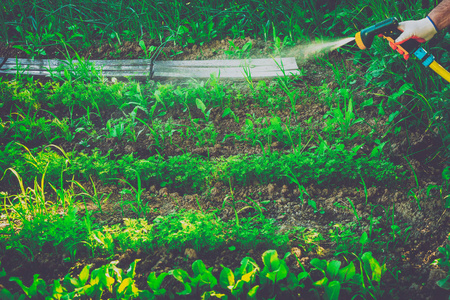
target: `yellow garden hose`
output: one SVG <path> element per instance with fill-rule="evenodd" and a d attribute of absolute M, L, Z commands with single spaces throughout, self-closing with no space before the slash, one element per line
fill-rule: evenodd
<path fill-rule="evenodd" d="M 449 72 L 438 63 L 435 61 L 433 61 L 429 66 L 429 67 L 444 79 L 448 82 L 450 83 L 450 72 Z"/>

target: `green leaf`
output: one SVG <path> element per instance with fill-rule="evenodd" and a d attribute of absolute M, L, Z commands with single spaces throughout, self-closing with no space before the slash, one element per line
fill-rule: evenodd
<path fill-rule="evenodd" d="M 316 268 L 320 270 L 325 271 L 327 267 L 327 262 L 326 260 L 322 260 L 317 258 L 315 258 L 311 260 L 310 264 Z"/>
<path fill-rule="evenodd" d="M 363 107 L 372 106 L 373 104 L 373 98 L 371 98 L 361 103 L 360 107 L 363 108 Z"/>
<path fill-rule="evenodd" d="M 216 297 L 213 299 L 219 298 L 217 299 L 222 299 L 227 300 L 228 298 L 228 296 L 224 294 L 217 293 L 216 291 L 207 291 L 209 292 L 204 292 L 201 297 L 202 300 L 210 299 L 212 297 Z"/>
<path fill-rule="evenodd" d="M 413 87 L 413 84 L 409 83 L 405 83 L 398 89 L 399 90 L 388 97 L 389 101 L 398 99 L 398 98 Z"/>
<path fill-rule="evenodd" d="M 300 282 L 305 279 L 308 278 L 309 275 L 308 272 L 302 272 L 300 273 L 299 273 L 297 278 L 299 282 Z"/>
<path fill-rule="evenodd" d="M 326 286 L 325 287 L 326 300 L 338 300 L 341 287 L 341 286 L 340 282 L 336 281 L 332 281 Z"/>
<path fill-rule="evenodd" d="M 220 274 L 219 279 L 220 286 L 223 288 L 226 288 L 231 290 L 234 286 L 235 284 L 235 280 L 233 272 L 229 268 L 225 267 L 224 267 Z"/>
<path fill-rule="evenodd" d="M 312 283 L 314 284 L 312 285 L 316 286 L 325 287 L 327 284 L 329 280 L 327 280 L 329 279 L 325 277 L 323 278 L 322 279 Z"/>
<path fill-rule="evenodd" d="M 161 273 L 157 278 L 155 272 L 151 272 L 148 277 L 147 280 L 148 285 L 153 291 L 158 290 L 159 290 L 162 283 L 165 277 L 169 275 L 169 274 L 165 272 Z"/>
<path fill-rule="evenodd" d="M 28 296 L 29 296 L 29 288 L 25 286 L 20 278 L 16 277 L 12 277 L 8 280 L 11 281 L 16 282 L 22 289 L 24 293 Z"/>
<path fill-rule="evenodd" d="M 255 286 L 249 290 L 250 291 L 246 294 L 251 298 L 248 299 L 256 299 L 256 295 L 259 288 L 259 285 L 257 285 Z"/>
<path fill-rule="evenodd" d="M 245 282 L 250 283 L 252 279 L 253 277 L 254 279 L 254 274 L 256 273 L 256 269 L 253 270 L 247 273 L 242 275 L 241 280 Z"/>
<path fill-rule="evenodd" d="M 139 41 L 139 46 L 143 49 L 147 56 L 147 52 L 145 42 L 142 40 Z"/>
<path fill-rule="evenodd" d="M 62 287 L 62 286 L 59 280 L 55 279 L 53 285 L 52 291 L 52 295 L 53 297 L 57 295 L 62 295 L 66 289 Z"/>
<path fill-rule="evenodd" d="M 381 276 L 385 273 L 386 269 L 386 265 L 380 266 L 380 265 L 377 260 L 373 257 L 371 252 L 367 252 L 363 254 L 361 258 L 363 262 L 363 266 L 370 279 L 374 281 L 379 282 L 381 281 Z"/>
<path fill-rule="evenodd" d="M 266 277 L 275 283 L 286 278 L 286 277 L 288 273 L 288 269 L 284 262 L 280 263 L 279 267 L 271 272 L 266 273 Z M 264 272 L 260 273 L 263 274 L 263 273 Z"/>
<path fill-rule="evenodd" d="M 269 271 L 273 271 L 277 269 L 279 267 L 280 261 L 276 250 L 269 250 L 265 252 L 264 252 L 262 256 L 263 262 L 265 266 L 266 267 L 267 267 Z"/>
<path fill-rule="evenodd" d="M 202 280 L 202 284 L 207 284 L 212 290 L 217 284 L 217 279 L 209 272 L 211 271 L 207 271 L 201 276 Z"/>
<path fill-rule="evenodd" d="M 363 234 L 362 234 L 359 242 L 363 245 L 366 244 L 369 240 L 367 232 L 363 232 Z"/>
<path fill-rule="evenodd" d="M 383 100 L 382 100 L 378 107 L 379 109 L 378 114 L 381 115 L 385 115 L 385 112 L 383 106 Z"/>
<path fill-rule="evenodd" d="M 28 296 L 32 298 L 36 296 L 41 292 L 45 293 L 46 285 L 45 281 L 43 279 L 39 278 L 39 274 L 34 274 L 33 277 L 33 281 L 30 287 L 29 288 L 29 292 Z"/>
<path fill-rule="evenodd" d="M 185 283 L 184 284 L 185 289 L 183 291 L 176 293 L 179 295 L 188 295 L 192 293 L 192 289 L 190 285 L 191 284 Z"/>
<path fill-rule="evenodd" d="M 135 269 L 136 271 L 136 263 L 141 260 L 140 259 L 136 259 L 132 264 L 131 262 L 129 269 L 127 271 L 127 276 L 130 278 L 134 278 L 136 274 Z"/>
<path fill-rule="evenodd" d="M 441 280 L 437 281 L 437 285 L 442 288 L 448 290 L 450 290 L 450 275 L 447 276 L 447 277 Z"/>
<path fill-rule="evenodd" d="M 354 277 L 356 273 L 356 269 L 354 264 L 352 261 L 350 264 L 343 268 L 339 270 L 338 275 L 339 280 L 342 284 L 343 283 L 346 281 L 350 280 Z"/>
<path fill-rule="evenodd" d="M 230 109 L 232 108 L 227 107 L 223 112 L 222 117 L 223 118 L 230 114 L 233 114 L 234 116 L 234 112 Z"/>
<path fill-rule="evenodd" d="M 240 280 L 238 280 L 235 285 L 231 291 L 231 294 L 236 297 L 240 295 L 242 293 L 244 285 L 244 281 Z"/>
<path fill-rule="evenodd" d="M 445 167 L 442 172 L 442 176 L 443 180 L 450 180 L 450 167 Z M 450 235 L 449 238 L 450 240 Z"/>
<path fill-rule="evenodd" d="M 292 291 L 296 289 L 295 288 L 299 286 L 299 281 L 297 277 L 296 277 L 294 273 L 289 273 L 287 277 L 288 289 Z"/>
<path fill-rule="evenodd" d="M 198 98 L 196 98 L 196 102 L 197 108 L 201 110 L 204 114 L 206 110 L 206 107 L 202 100 L 201 100 Z"/>
<path fill-rule="evenodd" d="M 196 276 L 201 275 L 207 271 L 206 268 L 205 264 L 200 260 L 196 260 L 192 265 L 192 269 L 194 273 L 194 277 L 198 277 Z"/>
<path fill-rule="evenodd" d="M 134 284 L 134 280 L 130 278 L 125 278 L 121 283 L 118 288 L 117 291 L 120 295 L 124 294 L 128 289 L 132 289 Z"/>
<path fill-rule="evenodd" d="M 89 278 L 90 273 L 90 269 L 92 265 L 86 265 L 82 270 L 80 273 L 79 278 L 81 285 L 79 286 L 84 286 Z"/>
<path fill-rule="evenodd" d="M 341 265 L 341 262 L 339 261 L 330 261 L 327 266 L 326 273 L 327 273 L 329 277 L 333 278 L 337 275 Z"/>
<path fill-rule="evenodd" d="M 188 282 L 189 278 L 190 278 L 188 274 L 185 270 L 179 269 L 175 269 L 172 274 L 174 278 L 181 282 L 181 283 L 185 283 Z"/>
<path fill-rule="evenodd" d="M 395 118 L 396 117 L 401 113 L 398 111 L 396 111 L 394 112 L 389 115 L 387 124 L 390 124 Z"/>
<path fill-rule="evenodd" d="M 14 296 L 5 288 L 4 288 L 0 290 L 0 299 L 9 300 L 14 300 Z"/>

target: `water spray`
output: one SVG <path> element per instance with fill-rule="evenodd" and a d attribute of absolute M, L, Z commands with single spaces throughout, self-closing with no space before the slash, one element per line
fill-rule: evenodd
<path fill-rule="evenodd" d="M 377 36 L 382 37 L 387 40 L 392 48 L 403 55 L 404 59 L 408 60 L 411 54 L 418 58 L 424 66 L 429 67 L 444 79 L 450 82 L 450 73 L 435 61 L 435 57 L 431 54 L 427 53 L 420 45 L 421 43 L 415 39 L 410 39 L 399 45 L 395 44 L 395 39 L 403 32 L 398 29 L 398 20 L 395 18 L 390 18 L 366 28 L 355 34 L 355 42 L 362 51 L 371 47 L 374 37 Z"/>

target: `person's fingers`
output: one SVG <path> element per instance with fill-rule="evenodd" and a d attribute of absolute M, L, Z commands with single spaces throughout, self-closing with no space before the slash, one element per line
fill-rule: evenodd
<path fill-rule="evenodd" d="M 405 31 L 395 40 L 395 44 L 400 44 L 406 41 L 413 36 L 412 35 L 410 32 Z"/>
<path fill-rule="evenodd" d="M 405 28 L 406 22 L 400 22 L 398 25 L 398 29 L 402 31 L 405 31 Z"/>
<path fill-rule="evenodd" d="M 425 43 L 426 41 L 426 40 L 422 38 L 418 38 L 412 37 L 414 38 L 420 43 Z"/>

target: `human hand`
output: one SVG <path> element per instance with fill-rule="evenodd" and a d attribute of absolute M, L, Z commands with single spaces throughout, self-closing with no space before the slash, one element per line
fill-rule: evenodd
<path fill-rule="evenodd" d="M 404 32 L 395 40 L 395 45 L 400 45 L 408 40 L 412 38 L 416 40 L 421 43 L 425 42 L 431 39 L 437 32 L 435 26 L 429 17 L 427 17 L 420 20 L 414 21 L 407 21 L 399 23 L 398 29 Z"/>

